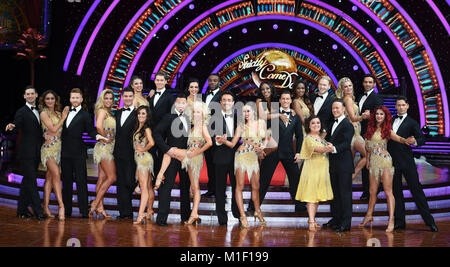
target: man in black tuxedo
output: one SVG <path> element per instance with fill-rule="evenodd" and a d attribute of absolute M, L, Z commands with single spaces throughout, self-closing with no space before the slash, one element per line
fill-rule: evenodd
<path fill-rule="evenodd" d="M 219 88 L 220 78 L 217 74 L 210 74 L 208 78 L 208 88 L 205 94 L 202 95 L 202 100 L 208 107 L 211 113 L 211 116 L 214 116 L 215 112 L 221 110 L 220 100 L 221 94 Z M 215 195 L 216 182 L 215 169 L 215 165 L 213 161 L 214 156 L 215 152 L 214 151 L 215 147 L 214 145 L 204 152 L 205 159 L 207 167 L 208 179 L 208 191 L 201 196 L 207 197 L 211 197 Z"/>
<path fill-rule="evenodd" d="M 216 112 L 214 116 L 211 117 L 210 126 L 210 130 L 214 148 L 213 159 L 216 180 L 215 183 L 215 189 L 216 195 L 215 197 L 216 209 L 219 225 L 227 225 L 228 217 L 225 208 L 226 197 L 225 193 L 227 184 L 227 177 L 229 177 L 232 188 L 231 209 L 234 217 L 239 219 L 240 215 L 236 202 L 235 195 L 236 180 L 234 170 L 234 160 L 235 152 L 239 144 L 238 144 L 232 149 L 215 140 L 217 137 L 226 135 L 227 140 L 231 141 L 237 128 L 237 116 L 234 112 L 234 95 L 228 91 L 224 91 L 221 95 L 220 103 L 222 108 L 221 112 Z"/>
<path fill-rule="evenodd" d="M 335 98 L 335 97 L 331 95 L 328 91 L 331 86 L 332 80 L 327 76 L 321 76 L 318 81 L 318 90 L 319 90 L 317 95 L 311 93 L 311 103 L 313 103 L 314 110 L 314 114 L 320 119 L 323 129 L 327 129 L 330 123 L 333 119 L 333 115 L 331 110 L 331 106 Z"/>
<path fill-rule="evenodd" d="M 426 198 L 420 183 L 416 165 L 411 147 L 406 145 L 389 140 L 388 145 L 388 151 L 392 157 L 395 170 L 393 179 L 393 191 L 395 199 L 395 224 L 394 229 L 405 229 L 406 225 L 405 218 L 405 209 L 403 192 L 402 187 L 402 176 L 405 178 L 416 205 L 426 225 L 430 227 L 431 231 L 437 232 L 438 230 L 430 211 Z M 393 131 L 401 137 L 407 138 L 410 145 L 419 146 L 425 144 L 425 139 L 420 130 L 419 124 L 412 118 L 407 113 L 409 106 L 407 98 L 401 95 L 396 101 L 397 114 L 393 120 Z"/>
<path fill-rule="evenodd" d="M 122 93 L 122 98 L 124 105 L 124 107 L 116 111 L 116 127 L 115 144 L 113 153 L 115 162 L 118 167 L 116 169 L 117 175 L 117 179 L 116 183 L 117 187 L 117 198 L 119 213 L 119 219 L 133 219 L 132 196 L 134 190 L 136 186 L 135 171 L 136 173 L 136 164 L 134 158 L 133 135 L 133 129 L 136 123 L 136 111 L 133 104 L 134 98 L 134 92 L 132 88 L 126 87 Z"/>
<path fill-rule="evenodd" d="M 152 120 L 153 127 L 156 127 L 165 115 L 171 113 L 172 107 L 175 100 L 172 90 L 166 88 L 168 78 L 166 74 L 160 71 L 155 74 L 155 80 L 154 80 L 156 87 L 155 93 L 149 100 L 150 109 L 152 113 Z M 151 153 L 154 160 L 154 174 L 159 172 L 164 152 L 163 154 L 159 149 L 158 146 L 155 146 L 150 149 L 150 153 Z"/>
<path fill-rule="evenodd" d="M 102 139 L 110 143 L 110 141 L 98 134 L 94 126 L 93 121 L 87 111 L 82 110 L 81 104 L 83 100 L 82 93 L 79 88 L 73 88 L 70 93 L 70 101 L 71 105 L 69 114 L 64 122 L 61 137 L 61 168 L 63 187 L 62 191 L 66 217 L 71 217 L 72 211 L 73 180 L 75 181 L 78 194 L 78 203 L 80 212 L 83 218 L 88 218 L 88 198 L 87 175 L 86 165 L 87 153 L 87 148 L 82 137 L 84 132 L 87 132 L 89 136 L 98 140 Z"/>
<path fill-rule="evenodd" d="M 330 178 L 334 197 L 330 204 L 332 219 L 323 226 L 335 229 L 336 232 L 350 231 L 352 215 L 352 176 L 354 169 L 353 159 L 351 149 L 351 141 L 354 134 L 354 128 L 351 122 L 346 118 L 344 112 L 345 110 L 344 101 L 336 99 L 332 105 L 332 109 L 334 120 L 332 124 L 328 126 L 326 140 L 332 144 L 334 151 L 329 154 L 329 164 Z"/>
<path fill-rule="evenodd" d="M 378 106 L 382 106 L 384 103 L 383 98 L 375 92 L 374 93 L 374 88 L 376 84 L 376 81 L 374 76 L 370 74 L 363 75 L 363 82 L 364 93 L 356 99 L 356 103 L 358 103 L 359 109 L 361 114 L 368 110 L 369 112 L 373 112 L 373 109 Z M 360 200 L 365 200 L 369 199 L 369 172 L 365 166 L 364 166 L 361 172 L 363 189 L 363 193 Z M 361 123 L 361 134 L 363 137 L 367 129 L 368 120 L 362 120 Z"/>
<path fill-rule="evenodd" d="M 18 150 L 17 158 L 19 159 L 23 174 L 23 178 L 21 184 L 17 210 L 17 216 L 20 218 L 31 218 L 32 216 L 27 207 L 31 204 L 35 217 L 39 220 L 45 219 L 41 205 L 39 194 L 37 188 L 37 184 L 36 180 L 38 167 L 40 162 L 40 151 L 43 139 L 41 130 L 39 112 L 36 106 L 36 100 L 38 96 L 36 89 L 31 86 L 27 86 L 24 92 L 24 99 L 26 100 L 26 104 L 16 112 L 13 123 L 8 124 L 6 127 L 6 131 L 17 129 L 21 129 L 21 138 Z"/>
<path fill-rule="evenodd" d="M 190 124 L 187 117 L 184 114 L 184 110 L 187 104 L 187 99 L 185 94 L 181 93 L 177 95 L 174 105 L 174 110 L 170 113 L 165 115 L 154 131 L 154 139 L 162 154 L 161 156 L 166 153 L 172 158 L 169 166 L 164 174 L 165 178 L 164 183 L 161 184 L 158 190 L 159 201 L 158 206 L 159 209 L 156 221 L 159 226 L 167 226 L 167 219 L 170 211 L 171 193 L 177 173 L 179 174 L 180 182 L 181 221 L 188 221 L 191 212 L 189 195 L 190 183 L 189 177 L 187 171 L 181 168 L 181 161 L 185 158 L 185 153 L 181 149 L 187 149 L 188 134 L 190 130 Z"/>
<path fill-rule="evenodd" d="M 260 181 L 260 205 L 263 202 L 274 173 L 279 162 L 281 162 L 288 177 L 289 183 L 289 190 L 292 199 L 295 203 L 295 211 L 299 212 L 306 211 L 305 203 L 295 200 L 296 192 L 297 192 L 300 175 L 300 171 L 297 163 L 300 161 L 299 155 L 303 141 L 302 123 L 298 115 L 295 114 L 290 108 L 292 101 L 290 91 L 286 90 L 281 92 L 279 102 L 281 106 L 279 111 L 281 116 L 286 116 L 288 120 L 286 123 L 280 119 L 274 119 L 272 123 L 272 134 L 278 145 L 277 149 L 265 157 L 261 162 Z M 248 211 L 254 212 L 254 203 L 250 200 Z M 296 146 L 296 152 L 294 155 L 293 144 L 293 139 L 294 135 L 297 141 Z M 275 125 L 278 125 L 278 129 L 274 129 Z"/>

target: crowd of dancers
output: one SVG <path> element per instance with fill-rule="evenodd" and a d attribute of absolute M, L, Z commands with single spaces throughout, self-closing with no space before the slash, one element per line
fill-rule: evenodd
<path fill-rule="evenodd" d="M 59 206 L 58 219 L 64 220 L 72 215 L 73 181 L 76 183 L 78 205 L 82 218 L 96 216 L 111 217 L 104 209 L 104 197 L 111 185 L 117 184 L 118 219 L 133 219 L 132 197 L 135 192 L 140 194 L 139 212 L 133 224 L 144 224 L 154 216 L 153 208 L 156 190 L 159 196 L 156 223 L 165 227 L 170 210 L 171 193 L 177 174 L 179 175 L 181 221 L 186 224 L 200 224 L 199 205 L 201 198 L 199 180 L 205 159 L 208 177 L 208 191 L 202 197 L 215 197 L 216 213 L 219 225 L 227 225 L 228 217 L 225 209 L 227 178 L 232 186 L 231 212 L 243 228 L 249 227 L 248 213 L 262 224 L 266 224 L 261 207 L 277 165 L 281 162 L 288 177 L 290 194 L 295 204 L 295 211 L 308 211 L 308 230 L 316 231 L 322 227 L 314 219 L 320 202 L 330 201 L 332 219 L 322 226 L 339 232 L 350 231 L 352 218 L 352 180 L 361 172 L 364 191 L 360 199 L 369 199 L 368 209 L 361 226 L 371 223 L 380 183 L 386 195 L 389 219 L 386 232 L 406 228 L 402 181 L 405 177 L 417 207 L 426 225 L 433 231 L 438 231 L 420 184 L 411 147 L 423 145 L 424 139 L 418 123 L 408 115 L 408 98 L 401 96 L 396 100 L 397 115 L 393 117 L 383 103 L 383 98 L 374 91 L 375 78 L 369 74 L 363 77 L 363 94 L 355 99 L 353 84 L 349 78 L 341 78 L 335 95 L 329 93 L 332 82 L 328 75 L 318 78 L 318 93 L 311 93 L 302 80 L 296 80 L 291 89 L 277 92 L 271 83 L 261 82 L 255 102 L 239 103 L 232 92 L 219 89 L 219 75 L 211 74 L 208 78 L 208 91 L 204 94 L 200 94 L 200 82 L 195 79 L 189 80 L 185 92 L 174 93 L 166 88 L 167 80 L 165 73 L 159 71 L 155 76 L 156 89 L 151 90 L 148 96 L 141 94 L 144 88 L 142 78 L 135 76 L 122 92 L 123 107 L 113 112 L 114 94 L 109 88 L 102 91 L 95 105 L 95 128 L 89 113 L 82 109 L 83 95 L 81 89 L 75 88 L 70 91 L 70 107 L 62 108 L 59 96 L 52 90 L 45 91 L 39 99 L 36 89 L 30 86 L 24 90 L 25 105 L 17 111 L 13 123 L 6 125 L 6 130 L 21 129 L 22 135 L 17 154 L 23 174 L 17 210 L 17 215 L 22 218 L 35 217 L 40 220 L 50 217 L 54 218 L 49 209 L 50 193 L 54 192 Z M 98 176 L 95 199 L 89 203 L 86 175 L 87 148 L 83 140 L 83 132 L 97 140 L 93 154 L 94 161 L 98 166 Z M 36 180 L 39 163 L 46 169 L 43 206 L 40 201 Z M 243 192 L 246 174 L 251 187 L 251 199 L 246 212 L 243 202 Z M 354 165 L 356 152 L 361 156 Z M 31 204 L 34 215 L 27 210 Z M 194 200 L 191 209 L 190 197 Z"/>

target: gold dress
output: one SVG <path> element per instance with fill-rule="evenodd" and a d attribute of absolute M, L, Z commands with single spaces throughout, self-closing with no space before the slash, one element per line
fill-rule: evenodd
<path fill-rule="evenodd" d="M 354 127 L 354 136 L 352 137 L 351 146 L 352 150 L 354 146 L 354 142 L 357 141 L 361 143 L 364 143 L 364 139 L 361 135 L 361 126 L 360 122 L 352 122 L 352 123 Z M 359 111 L 359 107 L 358 107 L 355 102 L 353 105 L 354 113 L 355 116 L 360 116 Z M 348 113 L 346 109 L 345 110 L 345 114 L 348 119 Z"/>
<path fill-rule="evenodd" d="M 306 120 L 306 119 L 310 117 L 310 110 L 306 104 L 305 105 L 304 101 L 298 98 L 296 99 L 295 99 L 292 101 L 298 102 L 301 107 L 302 111 L 303 118 Z M 306 134 L 305 129 L 303 123 L 302 125 L 303 135 L 305 136 Z"/>
<path fill-rule="evenodd" d="M 188 142 L 187 151 L 194 151 L 202 148 L 206 144 L 206 140 L 204 138 L 202 134 L 202 127 L 193 127 L 190 133 L 188 138 Z M 202 153 L 192 158 L 188 158 L 187 155 L 182 162 L 182 168 L 188 171 L 188 167 L 190 167 L 196 181 L 200 178 L 200 172 L 203 166 L 203 153 Z"/>
<path fill-rule="evenodd" d="M 140 138 L 140 133 L 136 133 L 135 132 L 134 137 L 135 160 L 137 166 L 137 170 L 143 172 L 149 171 L 153 176 L 154 174 L 154 164 L 152 155 L 147 151 L 144 152 L 140 154 L 136 151 L 136 146 L 139 144 L 143 147 L 147 146 L 148 142 L 147 138 L 144 136 L 141 141 Z M 138 180 L 138 178 L 136 175 L 136 180 Z"/>
<path fill-rule="evenodd" d="M 44 137 L 45 141 L 41 148 L 41 162 L 45 170 L 47 170 L 46 161 L 53 158 L 58 166 L 60 162 L 61 150 L 61 139 L 62 127 L 59 128 L 55 136 L 49 136 L 47 132 L 48 129 L 43 122 L 42 124 L 43 131 L 44 133 Z M 44 109 L 43 112 L 46 112 L 54 125 L 58 123 L 61 119 L 61 113 L 57 112 L 57 115 L 51 112 L 47 109 Z"/>
<path fill-rule="evenodd" d="M 136 101 L 138 105 L 137 107 L 144 106 L 142 105 L 146 106 L 150 106 L 149 105 L 148 99 L 147 101 L 144 97 L 136 97 Z"/>
<path fill-rule="evenodd" d="M 303 142 L 300 154 L 300 158 L 305 160 L 303 166 L 295 199 L 303 202 L 314 203 L 333 199 L 333 193 L 331 185 L 329 170 L 329 161 L 326 153 L 313 152 L 316 147 L 326 147 L 326 142 L 324 141 L 318 140 L 310 136 L 306 136 L 303 141 Z"/>
<path fill-rule="evenodd" d="M 103 122 L 103 130 L 107 139 L 112 138 L 113 141 L 111 143 L 97 142 L 95 146 L 94 147 L 93 157 L 95 165 L 96 164 L 100 164 L 100 162 L 104 159 L 108 160 L 112 160 L 114 159 L 113 155 L 114 145 L 115 141 L 114 140 L 116 129 L 116 123 L 115 118 L 108 113 L 107 114 L 107 115 Z"/>
<path fill-rule="evenodd" d="M 255 152 L 254 147 L 258 145 L 263 143 L 263 139 L 266 137 L 267 132 L 263 129 L 259 127 L 258 130 L 251 129 L 246 125 L 244 125 L 243 133 L 242 134 L 241 139 L 243 143 L 239 147 L 235 153 L 235 172 L 240 168 L 244 173 L 247 172 L 248 178 L 250 180 L 253 173 L 257 173 L 259 170 L 259 165 L 257 153 Z M 259 120 L 258 126 L 262 123 L 262 120 Z"/>
<path fill-rule="evenodd" d="M 390 155 L 387 150 L 387 146 L 388 140 L 382 138 L 379 128 L 373 135 L 371 139 L 365 141 L 369 149 L 370 155 L 370 168 L 369 170 L 370 176 L 374 176 L 377 182 L 379 180 L 386 168 L 392 176 L 394 173 L 394 169 L 392 163 L 392 159 Z"/>

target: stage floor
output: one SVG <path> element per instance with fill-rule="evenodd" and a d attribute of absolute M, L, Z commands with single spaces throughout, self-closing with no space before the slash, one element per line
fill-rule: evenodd
<path fill-rule="evenodd" d="M 134 226 L 130 220 L 125 221 L 96 219 L 87 219 L 71 218 L 62 223 L 55 219 L 50 219 L 40 222 L 34 219 L 20 219 L 15 217 L 16 207 L 2 205 L 0 207 L 0 224 L 3 228 L 0 232 L 0 246 L 17 247 L 57 247 L 72 246 L 74 238 L 79 241 L 80 246 L 85 247 L 356 247 L 373 246 L 377 244 L 382 247 L 450 247 L 450 218 L 437 218 L 436 223 L 440 232 L 434 233 L 420 221 L 416 222 L 408 221 L 407 229 L 386 234 L 387 221 L 376 222 L 372 228 L 359 228 L 357 223 L 353 224 L 350 232 L 336 233 L 331 230 L 322 229 L 316 232 L 307 231 L 307 225 L 303 223 L 287 222 L 278 225 L 271 223 L 264 227 L 250 220 L 250 229 L 241 229 L 238 224 L 230 224 L 226 227 L 215 224 L 203 223 L 197 226 L 186 226 L 174 221 L 169 221 L 169 227 L 161 227 L 155 224 L 153 219 L 150 224 Z"/>

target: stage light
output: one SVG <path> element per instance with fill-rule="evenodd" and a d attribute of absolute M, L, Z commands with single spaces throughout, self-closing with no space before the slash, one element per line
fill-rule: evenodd
<path fill-rule="evenodd" d="M 218 46 L 218 42 L 216 41 L 214 41 L 213 44 L 214 47 L 217 47 Z M 230 37 L 231 37 L 231 36 L 230 35 Z"/>
<path fill-rule="evenodd" d="M 195 67 L 196 65 L 196 61 L 192 61 L 191 64 L 192 67 Z"/>
<path fill-rule="evenodd" d="M 352 11 L 357 11 L 358 7 L 357 9 L 357 6 L 354 5 L 352 8 Z"/>
<path fill-rule="evenodd" d="M 360 68 L 356 65 L 354 65 L 353 68 L 354 71 L 356 71 Z"/>
<path fill-rule="evenodd" d="M 277 30 L 278 29 L 278 25 L 276 24 L 274 24 L 273 27 L 274 30 Z"/>
<path fill-rule="evenodd" d="M 332 49 L 337 50 L 338 47 L 337 44 L 333 44 L 332 47 Z"/>
<path fill-rule="evenodd" d="M 309 33 L 309 30 L 307 29 L 306 29 L 302 32 L 306 35 L 310 34 Z"/>
<path fill-rule="evenodd" d="M 243 28 L 242 31 L 243 34 L 246 34 L 248 32 L 247 29 L 248 28 Z"/>
<path fill-rule="evenodd" d="M 166 24 L 163 26 L 164 30 L 168 30 L 169 28 L 168 24 Z"/>
<path fill-rule="evenodd" d="M 189 7 L 189 9 L 193 10 L 195 7 L 195 5 L 194 4 L 190 4 Z"/>
<path fill-rule="evenodd" d="M 377 33 L 381 33 L 382 31 L 383 30 L 379 27 L 377 27 L 376 31 Z"/>
<path fill-rule="evenodd" d="M 294 30 L 291 28 L 288 30 L 291 32 Z"/>

